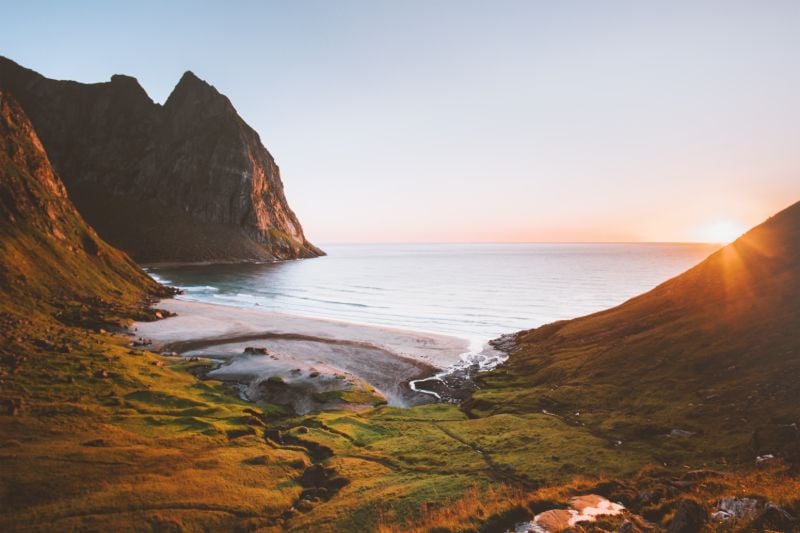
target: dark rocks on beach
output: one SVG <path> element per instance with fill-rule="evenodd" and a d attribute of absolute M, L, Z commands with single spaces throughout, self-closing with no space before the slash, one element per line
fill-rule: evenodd
<path fill-rule="evenodd" d="M 510 353 L 515 346 L 517 341 L 517 333 L 511 334 L 505 334 L 495 339 L 489 341 L 489 345 L 493 348 L 499 351 L 506 353 Z"/>
<path fill-rule="evenodd" d="M 480 367 L 477 363 L 467 366 L 456 368 L 440 378 L 432 378 L 416 382 L 415 387 L 419 390 L 429 391 L 437 394 L 442 401 L 453 402 L 460 402 L 470 397 L 471 393 L 477 388 L 473 378 L 480 372 Z"/>
<path fill-rule="evenodd" d="M 250 355 L 269 355 L 267 348 L 263 347 L 245 347 L 243 353 Z"/>

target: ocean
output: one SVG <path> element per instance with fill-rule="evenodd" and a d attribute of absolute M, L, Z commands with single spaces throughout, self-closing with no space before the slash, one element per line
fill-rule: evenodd
<path fill-rule="evenodd" d="M 186 290 L 182 298 L 232 306 L 255 307 L 287 313 L 446 334 L 469 339 L 474 350 L 502 334 L 536 327 L 553 321 L 577 317 L 614 306 L 653 287 L 693 266 L 717 249 L 718 245 L 645 243 L 625 244 L 332 244 L 322 247 L 329 255 L 320 258 L 260 264 L 228 264 L 149 268 L 149 273 L 157 279 Z"/>

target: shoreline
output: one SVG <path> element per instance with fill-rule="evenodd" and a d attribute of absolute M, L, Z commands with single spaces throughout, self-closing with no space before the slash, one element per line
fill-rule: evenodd
<path fill-rule="evenodd" d="M 200 356 L 222 360 L 223 364 L 209 373 L 209 377 L 239 383 L 246 387 L 245 397 L 254 401 L 263 400 L 289 405 L 298 413 L 327 409 L 326 401 L 311 401 L 320 398 L 337 399 L 331 403 L 341 407 L 341 397 L 364 398 L 378 393 L 390 405 L 409 406 L 432 401 L 431 396 L 411 389 L 410 382 L 432 376 L 460 362 L 469 349 L 469 341 L 461 338 L 389 327 L 368 325 L 181 299 L 165 299 L 156 303 L 154 307 L 177 314 L 155 322 L 136 322 L 135 336 L 152 342 L 151 349 L 158 351 L 174 351 L 186 356 Z M 257 348 L 247 353 L 246 348 Z"/>

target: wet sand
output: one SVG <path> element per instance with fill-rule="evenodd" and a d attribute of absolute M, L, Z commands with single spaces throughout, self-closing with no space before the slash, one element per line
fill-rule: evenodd
<path fill-rule="evenodd" d="M 302 392 L 291 399 L 290 404 L 298 411 L 312 410 L 313 406 L 302 401 L 301 396 L 333 390 L 375 388 L 391 405 L 406 406 L 430 401 L 430 397 L 410 390 L 408 381 L 429 376 L 459 361 L 460 355 L 468 350 L 468 342 L 464 339 L 442 335 L 283 314 L 265 310 L 241 308 L 174 299 L 160 301 L 156 307 L 173 312 L 178 315 L 154 322 L 136 324 L 136 335 L 150 339 L 154 350 L 173 351 L 189 356 L 200 355 L 222 360 L 224 364 L 210 376 L 246 384 L 244 394 L 256 400 L 266 380 L 279 378 L 286 386 Z M 268 355 L 243 353 L 246 347 L 267 348 Z"/>

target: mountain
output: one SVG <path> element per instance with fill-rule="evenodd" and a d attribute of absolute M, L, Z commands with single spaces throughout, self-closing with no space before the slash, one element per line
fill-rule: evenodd
<path fill-rule="evenodd" d="M 228 98 L 190 72 L 185 73 L 163 106 L 153 102 L 134 78 L 115 74 L 109 82 L 89 84 L 49 79 L 0 56 L 0 82 L 13 93 L 32 122 L 56 171 L 61 175 L 72 201 L 87 221 L 105 240 L 143 262 L 189 262 L 287 259 L 320 256 L 324 253 L 307 241 L 297 218 L 288 205 L 277 165 L 254 130 L 241 119 Z"/>
<path fill-rule="evenodd" d="M 468 407 L 475 413 L 530 412 L 546 411 L 626 446 L 651 445 L 661 449 L 656 456 L 666 463 L 691 455 L 713 461 L 751 461 L 757 456 L 771 454 L 791 460 L 800 460 L 800 324 L 800 203 L 796 203 L 758 226 L 690 270 L 617 307 L 577 319 L 562 321 L 519 333 L 510 340 L 510 358 L 503 367 L 483 378 L 486 387 L 474 395 Z"/>
<path fill-rule="evenodd" d="M 146 295 L 162 291 L 160 286 L 151 279 L 125 254 L 109 246 L 85 223 L 68 198 L 64 185 L 53 170 L 39 138 L 21 108 L 6 90 L 0 89 L 0 309 L 29 313 L 48 305 L 75 300 L 100 300 L 111 297 L 120 304 L 134 303 Z"/>

